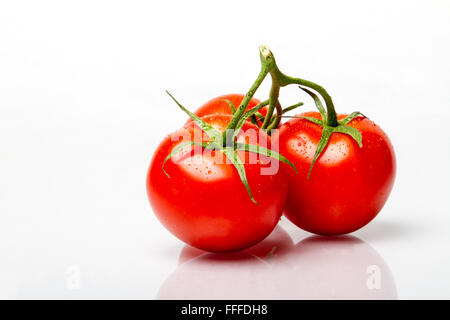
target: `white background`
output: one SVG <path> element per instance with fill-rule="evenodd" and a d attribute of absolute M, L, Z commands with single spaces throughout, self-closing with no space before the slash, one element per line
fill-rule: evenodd
<path fill-rule="evenodd" d="M 161 285 L 177 271 L 178 257 L 183 245 L 162 227 L 152 213 L 145 194 L 145 175 L 153 151 L 164 136 L 182 125 L 186 118 L 163 92 L 167 89 L 192 110 L 211 98 L 226 93 L 247 91 L 259 71 L 258 45 L 266 44 L 273 50 L 282 71 L 320 83 L 331 93 L 339 112 L 362 111 L 386 131 L 394 144 L 398 162 L 397 180 L 388 203 L 376 219 L 354 235 L 378 254 L 392 274 L 398 298 L 450 298 L 450 138 L 450 1 L 383 1 L 7 1 L 0 2 L 0 298 L 156 298 Z M 359 279 L 340 275 L 345 281 L 328 284 L 321 276 L 341 272 L 333 266 L 343 262 L 350 271 L 356 255 L 337 255 L 334 259 L 311 261 L 310 266 L 324 270 L 322 275 L 311 279 L 311 287 L 301 297 L 346 297 L 347 287 Z M 227 260 L 213 275 L 213 279 L 234 279 L 243 286 L 237 289 L 243 297 L 253 298 L 256 284 L 268 282 L 265 276 L 278 277 L 276 270 L 257 275 L 252 267 L 244 270 Z M 172 288 L 173 296 L 185 289 L 185 297 L 195 297 L 197 286 L 205 276 L 193 263 L 179 280 L 180 290 Z M 286 279 L 280 291 L 267 289 L 267 298 L 297 298 L 296 289 Z M 213 297 L 227 297 L 226 286 L 234 281 L 212 283 L 204 289 Z M 281 224 L 296 243 L 309 235 L 284 220 Z M 308 99 L 295 89 L 282 90 L 284 104 Z M 267 96 L 268 85 L 266 81 L 256 96 L 263 99 Z M 352 248 L 340 248 L 348 254 Z M 291 277 L 303 277 L 297 271 Z"/>

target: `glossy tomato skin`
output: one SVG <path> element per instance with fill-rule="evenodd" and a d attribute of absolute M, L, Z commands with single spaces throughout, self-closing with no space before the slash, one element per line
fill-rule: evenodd
<path fill-rule="evenodd" d="M 216 97 L 210 100 L 204 104 L 194 112 L 197 116 L 201 117 L 214 114 L 220 114 L 231 115 L 232 111 L 229 105 L 225 100 L 228 100 L 235 106 L 236 110 L 244 98 L 244 95 L 240 94 L 227 94 L 220 96 Z M 260 103 L 259 99 L 252 98 L 247 106 L 246 111 L 251 109 Z M 261 114 L 265 115 L 267 112 L 267 108 L 265 107 L 260 110 Z M 187 123 L 192 122 L 192 120 L 188 119 Z"/>
<path fill-rule="evenodd" d="M 361 132 L 363 147 L 359 148 L 358 144 L 348 135 L 339 133 L 333 133 L 326 148 L 313 167 L 309 180 L 307 176 L 315 150 L 320 139 L 322 131 L 321 127 L 305 119 L 295 118 L 283 124 L 275 138 L 279 139 L 280 147 L 280 153 L 293 162 L 299 173 L 287 175 L 289 188 L 285 211 L 285 216 L 300 228 L 313 233 L 324 235 L 335 235 L 349 233 L 361 228 L 373 219 L 383 207 L 392 189 L 395 177 L 396 163 L 393 147 L 388 137 L 381 128 L 367 118 L 357 117 L 348 124 Z M 320 119 L 320 115 L 316 112 L 309 112 L 301 115 Z M 342 119 L 346 115 L 339 115 L 337 119 Z"/>
<path fill-rule="evenodd" d="M 187 123 L 183 129 L 165 138 L 156 150 L 147 175 L 147 193 L 154 212 L 163 225 L 182 241 L 196 248 L 212 252 L 224 252 L 235 251 L 252 246 L 267 237 L 275 227 L 282 214 L 287 192 L 287 182 L 281 170 L 272 175 L 261 175 L 261 168 L 269 166 L 268 159 L 262 156 L 257 163 L 249 164 L 249 154 L 245 151 L 238 154 L 244 163 L 248 182 L 254 197 L 259 204 L 253 203 L 242 182 L 234 166 L 225 162 L 221 151 L 212 151 L 206 152 L 200 147 L 187 149 L 166 162 L 165 169 L 170 178 L 165 175 L 162 169 L 163 161 L 173 148 L 180 143 L 180 136 L 199 142 L 202 138 L 202 131 L 192 123 Z M 219 130 L 224 130 L 232 117 L 228 115 L 211 115 L 201 118 Z M 270 146 L 270 138 L 262 132 L 259 138 L 244 139 L 248 143 Z M 246 122 L 242 130 L 249 132 L 259 132 L 256 126 Z M 245 138 L 241 134 L 238 141 Z M 199 155 L 198 151 L 203 152 L 203 156 Z M 203 142 L 208 139 L 204 135 Z"/>

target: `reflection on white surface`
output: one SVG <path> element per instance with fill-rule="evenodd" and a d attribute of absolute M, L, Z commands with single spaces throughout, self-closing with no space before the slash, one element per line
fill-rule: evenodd
<path fill-rule="evenodd" d="M 157 295 L 157 299 L 397 299 L 397 294 L 394 280 L 388 267 L 381 256 L 373 248 L 363 241 L 353 236 L 333 237 L 309 237 L 293 245 L 291 240 L 286 238 L 287 233 L 279 227 L 267 241 L 260 244 L 261 248 L 271 246 L 270 254 L 260 255 L 264 250 L 256 248 L 239 253 L 219 255 L 201 252 L 185 247 L 180 256 L 180 264 L 177 268 L 162 285 Z M 273 239 L 279 239 L 280 243 L 275 243 Z"/>
<path fill-rule="evenodd" d="M 245 253 L 251 256 L 255 256 L 268 261 L 274 257 L 281 254 L 293 249 L 294 243 L 288 233 L 281 227 L 277 226 L 271 234 L 263 241 L 256 245 L 248 249 L 241 251 L 240 254 Z M 179 256 L 178 263 L 181 264 L 200 256 L 208 253 L 205 251 L 188 246 L 184 246 Z"/>
<path fill-rule="evenodd" d="M 367 243 L 353 236 L 329 237 L 311 236 L 301 241 L 285 256 L 281 257 L 275 271 L 280 279 L 279 293 L 286 298 L 293 299 L 397 299 L 396 287 L 391 272 L 381 256 Z"/>

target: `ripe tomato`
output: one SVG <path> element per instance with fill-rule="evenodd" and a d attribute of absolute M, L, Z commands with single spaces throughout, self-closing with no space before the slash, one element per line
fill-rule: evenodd
<path fill-rule="evenodd" d="M 244 249 L 257 243 L 269 235 L 276 225 L 282 213 L 287 191 L 287 182 L 281 170 L 271 175 L 261 175 L 261 169 L 271 166 L 267 157 L 253 154 L 245 151 L 237 151 L 244 165 L 249 186 L 258 204 L 253 203 L 235 168 L 230 162 L 225 161 L 222 151 L 204 150 L 200 146 L 188 147 L 167 161 L 164 168 L 171 178 L 167 177 L 162 169 L 164 160 L 176 146 L 183 142 L 179 137 L 183 137 L 196 142 L 209 141 L 208 137 L 192 122 L 186 124 L 184 128 L 166 137 L 156 150 L 147 175 L 147 193 L 154 212 L 163 225 L 181 240 L 194 247 L 210 252 L 224 252 Z M 246 142 L 254 145 L 258 144 L 270 148 L 270 138 L 255 126 L 247 122 L 238 136 L 238 142 Z M 231 119 L 230 115 L 216 115 L 204 116 L 202 119 L 219 131 L 224 131 Z M 249 132 L 258 132 L 258 135 L 245 134 Z M 254 155 L 259 161 L 250 161 Z"/>
<path fill-rule="evenodd" d="M 225 100 L 229 100 L 235 107 L 237 109 L 242 101 L 245 95 L 239 94 L 227 94 L 212 99 L 204 104 L 194 112 L 197 116 L 202 117 L 207 115 L 218 114 L 232 115 L 232 110 L 229 105 Z M 246 111 L 251 109 L 260 103 L 259 99 L 252 98 L 247 106 Z M 265 107 L 260 110 L 261 115 L 265 115 L 267 112 L 267 108 Z M 186 123 L 192 122 L 191 118 Z M 262 124 L 262 121 L 259 122 Z"/>
<path fill-rule="evenodd" d="M 302 229 L 315 233 L 325 235 L 332 235 L 349 233 L 361 228 L 373 219 L 383 207 L 389 195 L 393 185 L 396 165 L 394 151 L 389 139 L 382 129 L 365 117 L 356 117 L 348 125 L 359 130 L 362 135 L 362 148 L 348 135 L 340 133 L 333 133 L 326 148 L 313 167 L 309 181 L 307 176 L 316 148 L 322 133 L 322 127 L 303 118 L 294 118 L 282 125 L 279 132 L 272 139 L 279 138 L 280 148 L 280 153 L 290 160 L 296 167 L 299 173 L 287 175 L 289 187 L 285 210 L 286 217 Z M 301 115 L 320 119 L 320 114 L 316 112 L 309 112 Z M 337 119 L 342 119 L 346 115 L 339 115 Z"/>

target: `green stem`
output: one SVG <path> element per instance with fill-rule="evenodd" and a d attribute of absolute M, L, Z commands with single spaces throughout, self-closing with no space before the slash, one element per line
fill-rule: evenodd
<path fill-rule="evenodd" d="M 275 108 L 278 103 L 278 99 L 279 95 L 280 87 L 275 80 L 276 79 L 272 79 L 272 86 L 270 92 L 269 101 L 269 105 L 266 116 L 265 116 L 261 129 L 267 129 L 271 122 L 272 116 Z M 277 109 L 277 113 L 280 114 L 280 111 L 279 113 Z"/>
<path fill-rule="evenodd" d="M 273 128 L 277 128 L 282 118 L 287 116 L 282 116 L 286 113 L 304 104 L 303 102 L 299 102 L 299 103 L 281 109 L 281 116 L 277 115 L 276 117 L 272 117 L 270 124 L 267 130 L 268 131 Z M 265 116 L 259 112 L 256 112 L 254 116 L 255 117 L 255 121 L 259 121 L 264 119 Z M 278 102 L 276 106 L 278 112 L 278 107 L 281 108 L 281 104 Z M 269 104 L 267 99 L 265 102 L 264 100 L 265 105 Z"/>
<path fill-rule="evenodd" d="M 268 105 L 269 104 L 269 100 L 265 100 L 261 102 L 254 107 L 255 108 L 261 109 L 262 108 Z"/>
<path fill-rule="evenodd" d="M 264 118 L 264 117 L 259 111 L 250 117 L 252 123 L 260 127 L 258 123 L 259 120 Z M 259 109 L 269 104 L 269 100 L 264 100 L 266 101 L 261 102 L 257 105 L 254 107 Z"/>
<path fill-rule="evenodd" d="M 271 130 L 274 129 L 278 128 L 282 118 L 282 114 L 286 111 L 282 109 L 281 105 L 278 100 L 276 107 L 277 113 L 275 117 L 272 117 L 272 119 L 269 125 L 266 130 L 270 136 L 271 133 Z"/>
<path fill-rule="evenodd" d="M 338 121 L 337 116 L 331 96 L 328 93 L 323 87 L 319 85 L 309 81 L 303 79 L 290 77 L 283 74 L 278 70 L 280 74 L 288 84 L 297 84 L 305 86 L 310 88 L 318 92 L 323 98 L 325 102 L 327 110 L 327 120 L 326 118 L 327 125 L 334 127 L 338 126 Z"/>
<path fill-rule="evenodd" d="M 262 46 L 258 49 L 260 50 L 261 70 L 257 78 L 247 93 L 239 106 L 236 111 L 235 115 L 227 127 L 227 129 L 235 129 L 237 124 L 239 120 L 245 112 L 246 109 L 249 103 L 256 91 L 259 87 L 269 72 L 274 68 L 275 64 L 272 53 L 265 47 Z"/>
<path fill-rule="evenodd" d="M 267 47 L 263 46 L 264 50 L 266 51 L 268 56 L 270 55 L 273 62 L 272 69 L 271 67 L 270 72 L 273 82 L 278 86 L 283 87 L 292 84 L 296 84 L 304 86 L 312 89 L 318 92 L 323 98 L 325 102 L 327 110 L 327 119 L 325 119 L 327 126 L 335 127 L 339 125 L 338 123 L 337 116 L 332 99 L 326 90 L 321 86 L 317 84 L 310 81 L 299 78 L 290 77 L 284 74 L 279 70 L 272 53 Z M 270 98 L 272 98 L 272 89 Z M 275 91 L 274 94 L 278 94 Z"/>

